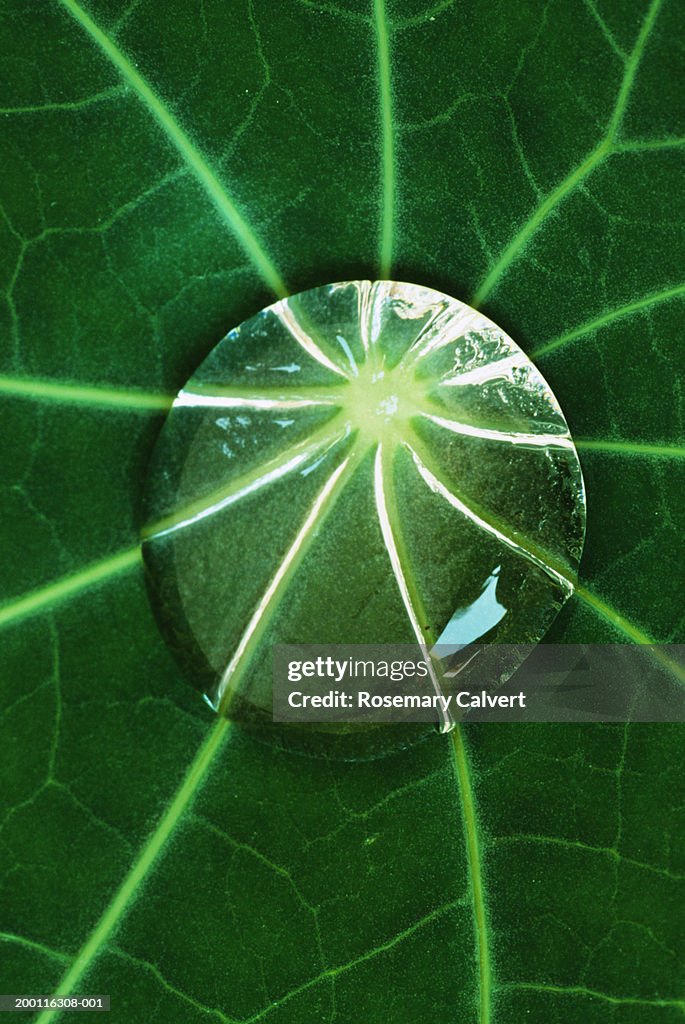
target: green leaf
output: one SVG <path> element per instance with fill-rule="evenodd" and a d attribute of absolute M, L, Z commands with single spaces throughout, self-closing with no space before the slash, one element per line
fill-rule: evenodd
<path fill-rule="evenodd" d="M 683 452 L 681 321 L 683 294 L 683 115 L 680 77 L 683 7 L 674 1 L 587 0 L 563 4 L 417 3 L 237 2 L 174 0 L 161 10 L 145 0 L 9 2 L 2 27 L 5 79 L 1 213 L 3 456 L 2 761 L 2 991 L 112 993 L 112 1021 L 379 1021 L 495 1024 L 507 1020 L 640 1024 L 683 1019 L 683 787 L 679 726 L 478 726 L 389 751 L 383 759 L 346 761 L 334 745 L 315 758 L 256 740 L 213 716 L 182 679 L 149 608 L 138 542 L 147 465 L 172 398 L 225 333 L 282 295 L 335 281 L 387 277 L 427 285 L 482 308 L 541 366 L 577 442 L 587 489 L 588 528 L 579 584 L 548 637 L 566 642 L 682 640 Z"/>

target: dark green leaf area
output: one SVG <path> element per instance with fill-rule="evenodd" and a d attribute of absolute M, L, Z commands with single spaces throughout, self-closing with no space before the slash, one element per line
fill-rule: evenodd
<path fill-rule="evenodd" d="M 334 281 L 392 278 L 438 288 L 492 316 L 544 373 L 579 450 L 587 492 L 588 530 L 577 588 L 546 635 L 554 641 L 623 643 L 632 638 L 683 641 L 683 313 L 685 250 L 682 55 L 684 8 L 677 0 L 592 0 L 557 3 L 284 0 L 280 2 L 82 0 L 8 0 L 1 19 L 0 380 L 1 426 L 0 826 L 1 990 L 31 992 L 111 992 L 110 1024 L 427 1024 L 682 1024 L 684 987 L 682 726 L 463 727 L 471 783 L 458 786 L 451 747 L 436 735 L 377 761 L 327 735 L 298 753 L 232 729 L 209 771 L 196 773 L 196 758 L 218 719 L 186 683 L 150 610 L 137 553 L 147 470 L 165 409 L 224 335 L 278 298 L 254 255 L 265 254 L 292 295 Z M 456 434 L 441 468 L 472 503 L 495 488 L 498 514 L 537 529 L 543 520 L 526 474 L 512 491 L 484 470 L 493 442 Z M 445 592 L 462 565 L 470 601 L 476 590 L 468 555 L 451 543 L 452 511 L 441 507 L 432 532 L 405 521 L 402 536 L 425 600 L 450 617 Z M 269 551 L 271 569 L 293 541 L 306 510 L 282 479 L 268 509 L 255 492 L 235 522 Z M 427 396 L 472 427 L 524 429 L 525 410 L 445 392 L 436 375 Z M 472 796 L 480 848 L 491 983 L 482 980 L 464 800 Z M 334 529 L 340 564 L 353 578 L 354 508 L 362 465 L 338 498 L 351 524 L 329 518 L 306 556 L 322 555 Z M 181 131 L 258 241 L 249 252 L 180 147 Z M 149 104 L 83 25 L 88 16 L 149 87 L 178 131 L 163 128 Z M 259 560 L 256 549 L 216 553 L 242 595 Z M 391 475 L 397 502 L 417 505 L 420 488 L 398 458 Z M 160 828 L 192 775 L 191 797 L 160 846 Z M 387 95 L 381 96 L 380 28 L 388 30 Z M 350 295 L 340 291 L 333 321 L 349 323 Z M 298 480 L 309 508 L 324 479 Z M 318 611 L 302 582 L 289 598 Z M 161 516 L 175 513 L 172 472 Z M 143 877 L 131 882 L 134 866 L 155 848 Z M 142 390 L 161 402 L 152 410 L 136 406 Z M 113 572 L 111 558 L 131 551 L 127 569 Z M 478 547 L 491 559 L 493 542 L 480 533 Z M 382 551 L 365 561 L 374 580 Z M 361 335 L 347 338 L 357 362 Z"/>

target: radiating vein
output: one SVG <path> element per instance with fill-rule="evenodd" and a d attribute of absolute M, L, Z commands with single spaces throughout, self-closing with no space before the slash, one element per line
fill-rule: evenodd
<path fill-rule="evenodd" d="M 562 566 L 558 559 L 539 548 L 528 539 L 496 521 L 494 517 L 458 496 L 444 483 L 436 466 L 419 439 L 415 437 L 412 444 L 407 443 L 406 447 L 411 455 L 419 475 L 431 490 L 443 498 L 453 507 L 480 529 L 493 536 L 515 553 L 535 565 L 553 579 L 556 584 L 568 595 L 573 591 L 574 581 L 566 566 Z"/>
<path fill-rule="evenodd" d="M 372 285 L 369 281 L 360 281 L 356 287 L 357 297 L 357 315 L 359 323 L 360 338 L 366 359 L 369 358 L 373 341 L 373 317 L 379 286 L 376 282 Z"/>
<path fill-rule="evenodd" d="M 96 585 L 141 564 L 141 548 L 137 545 L 92 563 L 85 568 L 64 576 L 53 583 L 40 587 L 17 599 L 11 600 L 0 607 L 0 628 L 36 614 L 69 598 L 90 586 Z"/>
<path fill-rule="evenodd" d="M 288 293 L 284 282 L 253 230 L 207 160 L 156 93 L 116 44 L 76 0 L 57 0 L 90 37 L 133 90 L 189 167 L 236 238 L 266 283 L 277 296 L 285 297 Z"/>
<path fill-rule="evenodd" d="M 38 401 L 128 409 L 136 411 L 168 411 L 174 399 L 172 395 L 133 390 L 126 390 L 100 386 L 36 378 L 0 375 L 0 393 L 13 397 L 30 399 Z"/>
<path fill-rule="evenodd" d="M 146 412 L 167 412 L 173 405 L 186 407 L 201 406 L 221 408 L 242 407 L 260 409 L 294 408 L 318 405 L 335 405 L 344 402 L 344 396 L 332 389 L 304 386 L 294 390 L 275 387 L 226 387 L 206 385 L 206 391 L 197 386 L 182 390 L 177 396 L 133 389 L 119 389 L 106 386 L 40 378 L 0 375 L 0 394 L 42 402 L 50 402 Z"/>
<path fill-rule="evenodd" d="M 512 355 L 476 366 L 469 370 L 457 373 L 453 376 L 439 381 L 440 387 L 452 387 L 475 386 L 501 378 L 510 377 L 515 370 L 528 368 L 529 362 L 523 351 Z"/>
<path fill-rule="evenodd" d="M 467 503 L 451 491 L 441 478 L 439 470 L 416 434 L 412 445 L 406 444 L 418 471 L 427 485 L 477 526 L 494 536 L 516 553 L 524 557 L 548 574 L 568 596 L 572 593 L 596 614 L 633 643 L 651 646 L 650 654 L 656 661 L 667 669 L 680 683 L 685 685 L 685 669 L 657 644 L 654 639 L 585 585 L 579 582 L 576 575 L 555 556 L 541 548 L 533 542 L 472 503 Z"/>
<path fill-rule="evenodd" d="M 449 431 L 460 435 L 495 441 L 528 448 L 553 448 L 573 451 L 575 445 L 569 435 L 546 433 L 537 434 L 517 432 L 511 432 L 482 427 L 453 420 L 423 412 L 422 417 Z"/>
<path fill-rule="evenodd" d="M 668 656 L 668 645 L 663 646 L 658 644 L 656 640 L 618 611 L 605 600 L 594 593 L 590 588 L 583 584 L 577 582 L 575 592 L 576 596 L 596 614 L 618 632 L 622 633 L 628 640 L 638 645 L 649 647 L 648 655 L 668 671 L 680 684 L 685 685 L 685 667 L 676 660 Z"/>
<path fill-rule="evenodd" d="M 400 363 L 401 367 L 409 369 L 421 360 L 437 352 L 446 346 L 466 335 L 470 330 L 483 325 L 484 319 L 481 314 L 466 307 L 460 314 L 458 318 L 454 319 L 454 310 L 448 307 L 438 309 L 422 329 L 415 341 L 403 357 Z"/>
<path fill-rule="evenodd" d="M 479 990 L 479 1009 L 478 1024 L 491 1024 L 491 1010 L 492 972 L 490 957 L 489 929 L 484 890 L 480 835 L 468 759 L 461 726 L 457 725 L 450 737 L 455 777 L 460 795 L 473 908 L 474 926 L 478 956 Z"/>
<path fill-rule="evenodd" d="M 535 359 L 553 352 L 571 341 L 589 334 L 621 318 L 670 300 L 685 296 L 685 284 L 680 284 L 651 294 L 602 314 L 584 324 L 565 333 L 545 343 L 531 353 L 531 358 Z"/>
<path fill-rule="evenodd" d="M 333 471 L 317 496 L 294 541 L 276 571 L 258 604 L 226 668 L 217 689 L 215 705 L 221 713 L 227 713 L 230 702 L 237 689 L 242 669 L 266 628 L 285 591 L 289 581 L 299 566 L 314 538 L 316 531 L 332 508 L 349 474 L 355 453 L 353 452 Z"/>
<path fill-rule="evenodd" d="M 445 713 L 441 712 L 443 731 L 450 731 L 451 751 L 458 791 L 461 799 L 462 817 L 467 854 L 479 975 L 479 1024 L 490 1024 L 491 980 L 490 955 L 477 819 L 471 779 L 462 733 L 462 726 Z M 384 465 L 382 446 L 379 445 L 376 453 L 374 479 L 374 487 L 377 512 L 384 541 L 409 620 L 419 645 L 435 644 L 436 637 L 429 624 L 419 590 L 409 570 L 407 555 L 401 552 L 397 542 L 401 540 L 397 511 L 392 494 L 391 467 Z M 441 688 L 429 659 L 433 685 L 437 693 L 441 694 Z"/>
<path fill-rule="evenodd" d="M 620 440 L 610 441 L 612 440 L 575 439 L 575 444 L 578 449 L 641 457 L 653 457 L 662 459 L 685 458 L 685 446 L 653 444 Z"/>
<path fill-rule="evenodd" d="M 66 996 L 72 992 L 106 946 L 108 941 L 137 897 L 150 872 L 178 826 L 191 802 L 207 777 L 215 759 L 231 729 L 228 719 L 219 717 L 208 733 L 197 754 L 158 825 L 141 850 L 136 860 L 87 939 L 78 952 L 54 992 L 54 996 Z M 50 1024 L 61 1012 L 56 1009 L 47 1009 L 39 1015 L 35 1024 Z"/>
<path fill-rule="evenodd" d="M 396 191 L 395 170 L 393 111 L 389 30 L 385 9 L 385 0 L 374 0 L 373 5 L 378 67 L 378 82 L 382 139 L 381 160 L 381 222 L 379 256 L 379 275 L 381 279 L 387 279 L 391 277 L 394 239 L 395 189 Z"/>
<path fill-rule="evenodd" d="M 38 588 L 19 598 L 11 599 L 0 607 L 0 628 L 16 623 L 58 605 L 88 588 L 107 581 L 126 571 L 142 566 L 141 547 L 137 544 L 92 563 L 84 568 Z M 335 434 L 330 422 L 296 446 L 292 446 L 287 453 L 262 464 L 231 483 L 229 487 L 187 504 L 147 525 L 142 532 L 145 539 L 170 530 L 200 515 L 223 497 L 233 495 L 242 488 L 244 492 L 259 480 L 261 486 L 267 482 L 262 478 L 282 465 L 289 472 L 297 465 L 287 466 L 288 462 L 302 455 L 304 460 L 312 458 L 344 434 Z"/>
<path fill-rule="evenodd" d="M 143 539 L 147 541 L 164 536 L 197 523 L 292 472 L 343 439 L 346 434 L 346 428 L 331 429 L 331 420 L 304 440 L 231 480 L 229 483 L 191 502 L 186 502 L 172 512 L 145 526 L 141 532 Z"/>
<path fill-rule="evenodd" d="M 334 406 L 342 404 L 345 400 L 343 395 L 332 391 L 326 394 L 325 389 L 302 388 L 292 393 L 286 389 L 270 388 L 252 388 L 246 389 L 226 387 L 214 387 L 208 386 L 208 390 L 183 389 L 176 398 L 175 407 L 244 408 L 272 410 L 302 408 L 320 406 Z"/>
<path fill-rule="evenodd" d="M 644 19 L 634 47 L 627 62 L 625 74 L 622 81 L 612 117 L 608 128 L 607 137 L 613 141 L 620 128 L 634 83 L 635 77 L 647 43 L 662 4 L 663 0 L 652 0 Z"/>
<path fill-rule="evenodd" d="M 555 189 L 549 193 L 506 247 L 477 290 L 471 301 L 471 305 L 477 308 L 484 302 L 518 256 L 525 248 L 532 237 L 562 200 L 575 189 L 577 185 L 589 175 L 610 151 L 610 144 L 604 138 L 581 163 L 577 165 Z"/>
<path fill-rule="evenodd" d="M 566 177 L 560 184 L 547 195 L 506 247 L 477 290 L 471 302 L 472 307 L 480 307 L 540 227 L 559 204 L 608 156 L 614 151 L 614 144 L 620 128 L 644 51 L 658 14 L 662 0 L 652 0 L 625 69 L 611 117 L 604 136 L 594 148 Z"/>
<path fill-rule="evenodd" d="M 212 408 L 268 410 L 286 410 L 336 404 L 329 400 L 315 400 L 300 398 L 285 399 L 267 398 L 247 398 L 213 395 L 203 395 L 187 391 L 181 391 L 176 402 L 176 407 L 195 408 Z"/>
<path fill-rule="evenodd" d="M 427 616 L 417 588 L 406 568 L 407 562 L 406 554 L 400 551 L 401 543 L 401 536 L 390 476 L 390 467 L 386 467 L 383 455 L 383 446 L 379 444 L 376 451 L 374 473 L 374 490 L 376 507 L 380 528 L 393 572 L 410 623 L 418 644 L 423 647 L 428 642 L 435 643 L 436 638 L 429 626 Z M 442 732 L 448 732 L 455 725 L 452 718 L 441 702 L 438 709 Z M 428 657 L 427 662 L 433 688 L 437 696 L 442 696 L 442 688 L 438 679 L 432 660 Z"/>
<path fill-rule="evenodd" d="M 274 309 L 274 313 L 283 324 L 301 348 L 315 361 L 337 375 L 349 380 L 348 375 L 324 352 L 312 335 L 311 331 L 306 328 L 297 317 L 291 303 L 280 303 Z"/>
<path fill-rule="evenodd" d="M 260 467 L 258 471 L 242 475 L 226 487 L 218 489 L 207 496 L 185 506 L 143 530 L 143 539 L 149 541 L 159 539 L 198 523 L 209 517 L 215 516 L 226 508 L 291 473 L 308 461 L 311 456 L 310 451 L 302 451 L 295 455 L 279 456 L 270 468 Z"/>
<path fill-rule="evenodd" d="M 655 645 L 656 641 L 642 629 L 634 624 L 586 586 L 579 583 L 576 588 L 576 595 L 596 612 L 604 620 L 634 643 L 642 645 Z"/>

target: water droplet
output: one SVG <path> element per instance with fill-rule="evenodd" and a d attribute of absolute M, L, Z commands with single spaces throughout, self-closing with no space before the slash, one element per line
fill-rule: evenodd
<path fill-rule="evenodd" d="M 214 349 L 178 395 L 159 438 L 148 475 L 143 549 L 153 603 L 164 634 L 191 680 L 220 712 L 234 715 L 243 707 L 271 715 L 271 654 L 274 643 L 442 643 L 454 652 L 475 641 L 530 644 L 540 640 L 572 590 L 584 538 L 585 502 L 580 463 L 564 417 L 549 385 L 515 342 L 483 314 L 439 292 L 411 284 L 356 281 L 320 287 L 272 305 L 233 330 Z"/>

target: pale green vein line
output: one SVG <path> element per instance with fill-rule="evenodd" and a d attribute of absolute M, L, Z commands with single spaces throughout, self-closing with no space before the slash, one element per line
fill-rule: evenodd
<path fill-rule="evenodd" d="M 649 655 L 677 679 L 679 683 L 685 685 L 685 667 L 670 657 L 667 652 L 662 646 L 658 645 L 656 640 L 621 614 L 604 600 L 596 595 L 586 585 L 578 584 L 575 594 L 598 615 L 632 642 L 636 644 L 649 646 Z"/>
<path fill-rule="evenodd" d="M 605 601 L 596 595 L 585 585 L 578 583 L 575 592 L 577 597 L 591 608 L 602 618 L 634 643 L 644 645 L 655 645 L 656 641 L 639 627 L 635 625 Z"/>
<path fill-rule="evenodd" d="M 333 981 L 369 961 L 388 952 L 425 927 L 449 912 L 464 905 L 461 900 L 454 900 L 430 912 L 385 942 L 376 946 L 346 963 L 324 969 L 320 973 L 280 996 L 273 998 L 269 1004 L 249 1017 L 238 1020 L 226 1017 L 220 1010 L 198 1004 L 182 991 L 171 985 L 155 965 L 115 947 L 112 952 L 151 973 L 161 986 L 183 1000 L 210 1014 L 214 1014 L 229 1024 L 257 1024 L 297 997 L 327 981 Z"/>
<path fill-rule="evenodd" d="M 21 946 L 29 950 L 38 952 L 54 960 L 64 963 L 69 963 L 70 959 L 68 955 L 62 953 L 33 940 L 12 933 L 0 932 L 0 942 L 4 942 Z"/>
<path fill-rule="evenodd" d="M 685 458 L 685 446 L 673 446 L 653 444 L 645 444 L 620 440 L 615 441 L 575 439 L 575 444 L 578 449 L 639 456 L 645 456 L 665 459 L 676 458 Z"/>
<path fill-rule="evenodd" d="M 102 91 L 84 99 L 76 101 L 57 102 L 33 105 L 0 108 L 0 115 L 8 116 L 13 115 L 38 114 L 49 112 L 67 112 L 80 111 L 100 102 L 111 100 L 120 97 L 124 91 L 125 86 L 116 86 Z"/>
<path fill-rule="evenodd" d="M 685 283 L 658 291 L 600 315 L 584 324 L 567 332 L 560 336 L 545 343 L 531 353 L 531 357 L 535 359 L 553 352 L 571 341 L 589 334 L 621 318 L 670 300 L 685 296 Z"/>
<path fill-rule="evenodd" d="M 308 401 L 314 404 L 343 404 L 345 400 L 345 393 L 335 389 L 340 385 L 305 385 L 294 386 L 284 385 L 280 386 L 227 385 L 223 386 L 211 381 L 191 383 L 181 392 L 187 400 L 198 396 L 209 398 L 241 398 L 248 402 L 255 399 L 279 401 Z"/>
<path fill-rule="evenodd" d="M 114 408 L 122 408 L 143 411 L 167 411 L 173 403 L 173 396 L 133 390 L 122 390 L 97 386 L 35 378 L 23 378 L 0 375 L 0 393 L 15 397 L 69 404 L 81 404 Z"/>
<path fill-rule="evenodd" d="M 616 1005 L 628 1005 L 676 1008 L 685 1014 L 685 1000 L 613 996 L 609 994 L 581 986 L 567 986 L 518 982 L 501 986 L 505 990 L 530 991 L 544 993 L 549 993 L 558 995 L 581 996 L 597 999 Z"/>
<path fill-rule="evenodd" d="M 159 985 L 173 996 L 197 1010 L 202 1014 L 215 1017 L 225 1024 L 244 1024 L 244 1022 L 228 1016 L 218 1009 L 199 1002 L 187 993 L 169 982 L 154 963 L 135 956 L 117 947 L 110 947 L 110 952 L 135 967 L 150 973 Z"/>
<path fill-rule="evenodd" d="M 685 137 L 668 137 L 663 139 L 643 139 L 627 140 L 620 143 L 615 146 L 615 153 L 651 152 L 678 149 L 685 147 Z"/>
<path fill-rule="evenodd" d="M 51 584 L 37 589 L 18 599 L 10 601 L 0 607 L 0 627 L 16 622 L 38 613 L 46 608 L 60 603 L 86 588 L 100 583 L 141 563 L 141 548 L 137 546 L 100 560 Z"/>
<path fill-rule="evenodd" d="M 612 142 L 615 138 L 621 125 L 632 89 L 634 84 L 636 73 L 645 50 L 646 44 L 652 30 L 663 0 L 652 0 L 644 20 L 635 45 L 629 58 L 607 134 L 607 138 Z"/>
<path fill-rule="evenodd" d="M 401 519 L 395 492 L 392 461 L 386 458 L 383 450 L 380 446 L 377 450 L 377 471 L 376 488 L 377 512 L 381 533 L 384 538 L 389 559 L 412 629 L 419 643 L 426 643 L 431 646 L 437 642 L 438 634 L 432 626 L 415 575 L 412 570 L 401 524 Z M 386 527 L 389 532 L 386 539 Z"/>
<path fill-rule="evenodd" d="M 384 0 L 374 0 L 374 22 L 377 46 L 378 64 L 378 79 L 382 136 L 381 170 L 382 192 L 381 228 L 379 258 L 379 274 L 381 279 L 387 279 L 391 276 L 393 249 L 395 194 L 396 185 L 395 170 L 393 112 L 389 34 Z"/>
<path fill-rule="evenodd" d="M 594 846 L 583 841 L 566 839 L 559 837 L 541 835 L 530 833 L 514 833 L 497 837 L 492 841 L 498 844 L 516 843 L 548 845 L 584 853 L 590 853 L 609 858 L 617 864 L 625 865 L 639 869 L 673 881 L 680 882 L 685 881 L 685 874 L 680 874 L 658 866 L 623 855 L 614 847 L 604 847 Z"/>
<path fill-rule="evenodd" d="M 537 543 L 513 530 L 509 525 L 471 501 L 460 498 L 463 503 L 486 524 L 508 540 L 524 554 L 531 555 L 569 583 L 572 595 L 588 606 L 596 614 L 633 643 L 652 646 L 653 657 L 668 669 L 680 682 L 685 683 L 685 670 L 657 646 L 657 641 L 621 614 L 607 602 L 593 593 L 588 587 L 578 581 L 577 574 L 551 553 L 539 547 Z M 439 468 L 428 453 L 419 436 L 414 432 L 413 445 L 420 454 L 423 462 L 446 491 L 454 493 L 441 478 Z"/>
<path fill-rule="evenodd" d="M 401 931 L 392 938 L 376 946 L 346 963 L 325 969 L 317 976 L 306 982 L 252 1017 L 241 1024 L 256 1024 L 272 1010 L 282 1005 L 289 999 L 314 986 L 324 979 L 334 979 L 377 957 L 389 951 L 427 925 L 438 919 L 446 913 L 462 905 L 461 900 L 454 900 L 432 911 Z"/>
<path fill-rule="evenodd" d="M 218 718 L 205 739 L 171 803 L 100 919 L 76 956 L 54 992 L 54 996 L 65 996 L 71 993 L 105 947 L 110 937 L 120 923 L 167 843 L 180 822 L 183 815 L 205 779 L 230 729 L 228 719 Z M 38 1015 L 36 1024 L 48 1024 L 58 1016 L 60 1011 L 49 1009 Z"/>
<path fill-rule="evenodd" d="M 614 144 L 624 116 L 640 62 L 660 8 L 662 0 L 652 0 L 626 67 L 611 117 L 604 137 L 582 162 L 575 167 L 567 176 L 542 202 L 506 247 L 477 290 L 470 304 L 477 309 L 488 296 L 530 240 L 554 209 L 608 156 L 616 150 Z"/>
<path fill-rule="evenodd" d="M 243 1022 L 243 1024 L 255 1024 L 274 1008 L 282 1005 L 289 999 L 314 986 L 324 979 L 330 978 L 334 979 L 344 974 L 384 953 L 388 952 L 416 932 L 440 917 L 448 911 L 460 906 L 460 901 L 456 900 L 436 909 L 401 931 L 397 935 L 362 954 L 347 963 L 325 969 L 317 976 L 313 978 L 254 1016 Z"/>
<path fill-rule="evenodd" d="M 396 504 L 392 466 L 384 456 L 383 446 L 379 443 L 376 450 L 374 473 L 374 492 L 378 522 L 395 579 L 413 632 L 419 644 L 434 644 L 437 638 L 426 614 L 420 591 L 413 574 L 410 570 L 407 552 L 404 541 L 399 512 Z M 443 734 L 449 732 L 453 724 L 452 718 L 444 706 L 439 709 L 440 730 Z M 440 674 L 434 665 L 429 664 L 430 680 L 436 696 L 442 696 Z"/>
<path fill-rule="evenodd" d="M 141 547 L 137 545 L 104 558 L 78 571 L 37 589 L 19 598 L 10 600 L 0 607 L 0 627 L 15 623 L 57 605 L 87 588 L 110 579 L 120 573 L 142 564 Z M 146 526 L 143 532 L 143 537 L 149 537 L 206 509 L 253 483 L 258 483 L 260 473 L 268 473 L 287 462 L 284 456 L 266 462 L 230 482 L 229 486 L 183 506 Z M 335 443 L 335 435 L 330 433 L 331 420 L 306 438 L 290 449 L 290 455 L 309 451 L 313 454 L 329 443 Z"/>
<path fill-rule="evenodd" d="M 208 515 L 215 515 L 232 502 L 272 482 L 330 450 L 347 437 L 345 428 L 332 429 L 341 414 L 337 415 L 301 441 L 286 448 L 284 452 L 264 461 L 259 462 L 244 473 L 232 477 L 226 484 L 193 501 L 188 501 L 142 527 L 141 534 L 144 541 L 148 541 L 173 530 L 190 526 Z"/>
<path fill-rule="evenodd" d="M 355 469 L 355 457 L 359 452 L 359 447 L 355 446 L 350 453 L 330 475 L 312 505 L 297 535 L 258 602 L 247 626 L 221 678 L 216 694 L 214 706 L 224 714 L 228 714 L 232 702 L 238 690 L 238 683 L 253 651 L 269 626 L 303 560 Z"/>
<path fill-rule="evenodd" d="M 606 41 L 617 57 L 619 57 L 624 64 L 628 57 L 618 44 L 613 34 L 599 12 L 596 5 L 595 0 L 584 0 L 585 4 L 591 15 L 599 27 Z"/>
<path fill-rule="evenodd" d="M 461 493 L 452 485 L 444 481 L 441 468 L 427 448 L 416 429 L 412 428 L 413 434 L 412 442 L 408 448 L 414 459 L 416 468 L 424 483 L 481 530 L 493 535 L 502 543 L 549 575 L 568 596 L 572 593 L 576 580 L 576 572 L 557 555 L 542 548 L 537 542 L 516 530 L 487 509 Z"/>
<path fill-rule="evenodd" d="M 479 978 L 479 1011 L 478 1024 L 490 1024 L 491 1012 L 492 975 L 491 971 L 488 920 L 485 902 L 478 821 L 473 794 L 469 765 L 461 727 L 457 725 L 450 735 L 453 757 L 455 776 L 461 797 L 466 847 L 474 914 L 474 925 L 478 954 Z"/>
<path fill-rule="evenodd" d="M 456 723 L 450 734 L 450 747 L 458 790 L 461 800 L 463 824 L 469 874 L 479 979 L 479 1024 L 490 1024 L 491 989 L 492 985 L 489 945 L 476 811 L 467 755 L 460 724 Z M 399 563 L 396 575 L 400 591 L 403 595 L 403 582 L 409 597 L 409 608 L 405 605 L 412 629 L 420 642 L 421 636 L 428 645 L 435 643 L 435 631 L 431 628 L 420 590 L 411 568 L 403 538 L 399 516 L 393 493 L 391 467 L 387 466 L 384 473 L 381 460 L 381 468 L 385 484 L 378 510 L 379 524 L 383 535 L 382 506 L 392 534 L 392 540 Z M 393 554 L 386 541 L 391 563 L 395 569 Z M 380 449 L 376 457 L 382 460 Z"/>
<path fill-rule="evenodd" d="M 605 138 L 596 147 L 543 201 L 507 246 L 497 261 L 493 266 L 471 300 L 471 305 L 475 308 L 479 308 L 508 269 L 553 210 L 583 179 L 587 177 L 609 152 L 611 146 Z"/>
<path fill-rule="evenodd" d="M 267 284 L 278 297 L 285 297 L 288 293 L 285 284 L 254 232 L 241 213 L 205 157 L 195 145 L 151 87 L 125 55 L 76 0 L 57 0 L 87 33 L 134 91 L 170 141 L 179 152 Z"/>
<path fill-rule="evenodd" d="M 225 404 L 225 399 L 235 399 L 237 404 L 243 399 L 246 406 L 253 402 L 279 403 L 334 405 L 344 402 L 344 396 L 338 391 L 319 386 L 303 386 L 293 391 L 283 387 L 226 387 L 198 384 L 183 390 L 179 396 L 132 389 L 118 389 L 107 386 L 41 378 L 0 375 L 0 394 L 36 401 L 103 407 L 146 412 L 167 412 L 177 398 L 184 407 L 192 407 L 196 398 L 200 404 L 211 408 L 214 400 L 218 409 Z"/>

